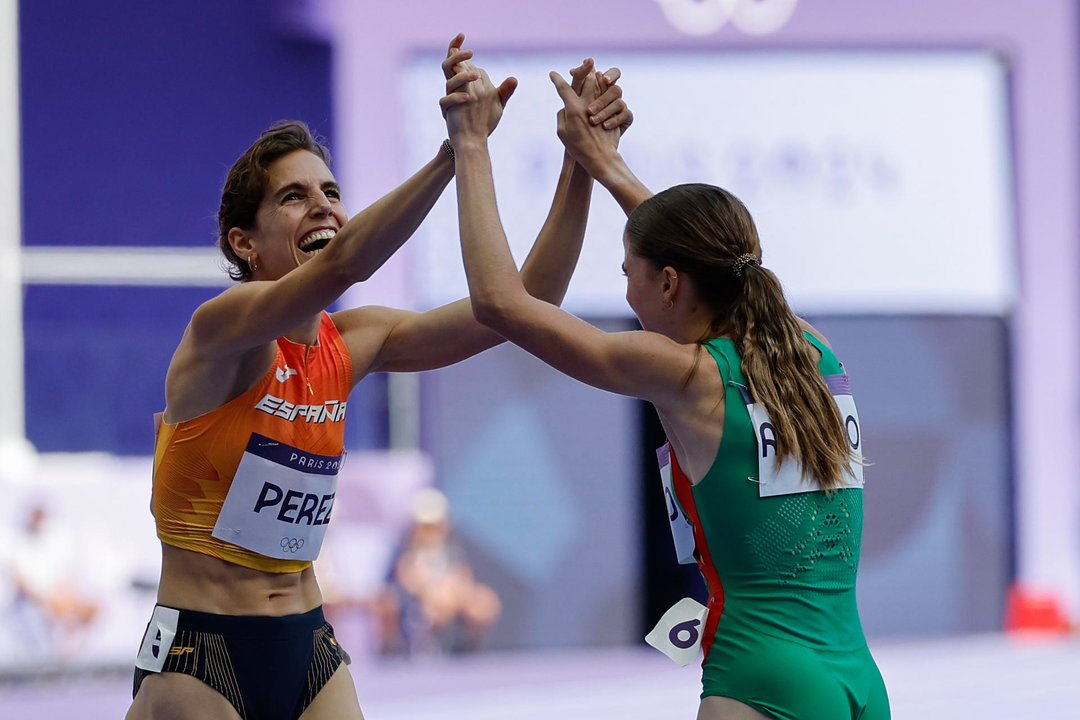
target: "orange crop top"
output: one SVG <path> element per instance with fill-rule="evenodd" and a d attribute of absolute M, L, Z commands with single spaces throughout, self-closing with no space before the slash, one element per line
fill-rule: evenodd
<path fill-rule="evenodd" d="M 249 568 L 275 573 L 298 572 L 309 567 L 317 555 L 332 510 L 338 470 L 344 458 L 344 424 L 347 398 L 352 386 L 352 366 L 347 348 L 328 314 L 323 313 L 316 346 L 301 345 L 279 337 L 274 365 L 251 389 L 216 409 L 191 420 L 159 426 L 155 448 L 152 506 L 159 538 L 166 544 L 216 557 Z"/>

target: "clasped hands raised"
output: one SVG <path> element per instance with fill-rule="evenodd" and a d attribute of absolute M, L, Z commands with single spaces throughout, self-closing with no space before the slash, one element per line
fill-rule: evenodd
<path fill-rule="evenodd" d="M 603 72 L 596 71 L 590 57 L 577 67 L 570 70 L 571 80 L 569 84 L 559 73 L 552 71 L 549 76 L 565 105 L 558 113 L 558 135 L 568 154 L 596 178 L 615 154 L 621 136 L 633 121 L 633 115 L 622 98 L 622 89 L 616 83 L 622 73 L 616 67 Z M 518 86 L 517 78 L 509 77 L 496 87 L 483 69 L 472 63 L 473 51 L 461 48 L 465 37 L 460 33 L 451 40 L 442 67 L 446 81 L 446 94 L 440 101 L 451 142 L 456 148 L 475 142 L 486 143 L 486 139 L 500 121 L 504 107 Z"/>

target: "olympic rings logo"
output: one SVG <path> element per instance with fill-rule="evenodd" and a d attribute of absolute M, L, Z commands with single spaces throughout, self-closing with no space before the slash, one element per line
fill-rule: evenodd
<path fill-rule="evenodd" d="M 689 35 L 702 36 L 716 32 L 729 21 L 743 32 L 753 35 L 763 35 L 775 32 L 787 22 L 794 13 L 798 0 L 656 0 L 668 20 L 679 30 Z"/>
<path fill-rule="evenodd" d="M 281 548 L 286 552 L 295 553 L 304 546 L 305 540 L 302 538 L 296 538 L 282 537 L 280 544 Z"/>

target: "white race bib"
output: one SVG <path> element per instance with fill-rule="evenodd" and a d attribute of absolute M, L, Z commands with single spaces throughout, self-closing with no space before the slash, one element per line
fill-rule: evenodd
<path fill-rule="evenodd" d="M 691 598 L 683 598 L 669 609 L 645 638 L 647 643 L 665 654 L 681 666 L 685 666 L 697 659 L 708 614 L 708 608 Z"/>
<path fill-rule="evenodd" d="M 337 475 L 345 456 L 326 456 L 309 453 L 253 432 L 236 472 L 212 534 L 216 538 L 272 558 L 291 560 L 313 561 L 317 558 L 330 517 L 336 491 Z"/>
<path fill-rule="evenodd" d="M 667 443 L 656 450 L 660 473 L 665 499 L 665 504 L 679 564 L 692 564 L 696 562 L 694 555 L 696 546 L 693 531 L 693 527 L 678 501 L 673 487 L 670 447 Z"/>
<path fill-rule="evenodd" d="M 153 672 L 160 672 L 169 655 L 177 629 L 179 611 L 175 609 L 156 605 L 140 647 L 135 663 L 137 668 Z"/>
<path fill-rule="evenodd" d="M 746 387 L 739 386 L 753 425 L 758 452 L 759 496 L 764 497 L 802 493 L 822 490 L 818 480 L 804 478 L 802 466 L 789 457 L 781 467 L 777 467 L 778 453 L 776 430 L 763 406 L 753 402 Z M 846 374 L 825 375 L 824 379 L 839 409 L 850 445 L 857 459 L 848 466 L 843 478 L 843 487 L 860 488 L 864 486 L 863 465 L 858 461 L 862 458 L 861 429 L 857 410 Z"/>

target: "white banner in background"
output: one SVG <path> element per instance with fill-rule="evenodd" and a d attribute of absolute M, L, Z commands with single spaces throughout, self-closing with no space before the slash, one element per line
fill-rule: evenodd
<path fill-rule="evenodd" d="M 596 57 L 599 67 L 620 66 L 624 95 L 636 118 L 619 149 L 642 181 L 655 191 L 685 182 L 706 182 L 730 189 L 745 203 L 757 222 L 765 265 L 778 274 L 796 311 L 803 313 L 886 313 L 1005 314 L 1012 305 L 1016 290 L 1006 69 L 997 55 L 982 51 L 831 51 L 606 52 Z M 521 82 L 490 142 L 500 212 L 516 260 L 523 261 L 548 211 L 563 156 L 554 118 L 562 105 L 547 75 L 553 68 L 565 74 L 588 53 L 486 53 L 477 59 L 496 81 L 513 74 Z M 595 189 L 586 240 L 565 304 L 571 312 L 597 317 L 630 315 L 620 268 L 625 215 L 602 188 Z M 416 250 L 412 281 L 417 307 L 432 307 L 467 295 L 460 254 L 455 193 L 445 193 L 411 242 Z M 401 84 L 407 168 L 423 165 L 447 131 L 436 104 L 444 90 L 437 57 L 410 57 Z"/>

